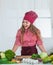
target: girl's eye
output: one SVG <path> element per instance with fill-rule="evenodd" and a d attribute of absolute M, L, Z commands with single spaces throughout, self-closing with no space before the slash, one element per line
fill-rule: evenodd
<path fill-rule="evenodd" d="M 26 23 L 28 22 L 24 22 L 22 23 Z"/>

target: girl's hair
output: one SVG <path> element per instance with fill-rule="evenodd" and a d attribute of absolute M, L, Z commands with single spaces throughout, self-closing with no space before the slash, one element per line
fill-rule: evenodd
<path fill-rule="evenodd" d="M 40 31 L 37 27 L 32 24 L 31 24 L 29 28 L 29 32 L 30 31 L 35 35 L 37 35 L 37 38 L 40 39 L 41 39 Z M 23 37 L 25 30 L 23 24 L 21 28 L 21 34 L 22 32 L 21 37 L 21 43 L 23 43 Z"/>

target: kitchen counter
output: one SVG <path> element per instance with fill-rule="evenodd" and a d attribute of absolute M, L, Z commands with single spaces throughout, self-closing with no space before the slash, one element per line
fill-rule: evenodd
<path fill-rule="evenodd" d="M 42 62 L 38 62 L 34 64 L 35 63 L 32 63 L 22 62 L 18 64 L 13 64 L 16 65 L 53 65 L 48 63 L 49 64 L 43 64 Z M 31 59 L 30 58 L 32 57 L 30 56 L 16 56 L 16 58 L 22 58 L 20 59 L 25 58 Z M 35 61 L 35 60 L 34 59 L 34 61 Z"/>
<path fill-rule="evenodd" d="M 22 63 L 18 64 L 5 64 L 6 65 L 53 65 L 51 64 L 31 64 Z M 4 65 L 4 64 L 0 64 L 0 65 Z"/>
<path fill-rule="evenodd" d="M 19 59 L 23 59 L 21 60 L 25 59 L 29 59 L 31 60 L 27 62 L 25 62 L 26 60 L 23 62 L 15 64 L 5 64 L 6 65 L 53 65 L 48 63 L 49 64 L 43 64 L 42 62 L 38 62 L 35 60 L 34 59 L 35 63 L 33 63 L 29 62 L 32 60 L 33 62 L 33 59 L 31 59 L 31 56 L 16 56 L 15 60 L 16 59 L 17 62 Z M 4 64 L 0 64 L 0 65 L 4 65 Z"/>

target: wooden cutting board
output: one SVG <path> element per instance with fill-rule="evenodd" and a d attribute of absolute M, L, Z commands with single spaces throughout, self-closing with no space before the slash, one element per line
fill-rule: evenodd
<path fill-rule="evenodd" d="M 14 59 L 17 63 L 21 63 L 22 59 L 25 58 L 31 58 L 31 56 L 16 56 L 13 60 L 14 62 Z"/>
<path fill-rule="evenodd" d="M 31 58 L 31 56 L 16 56 L 16 58 Z"/>
<path fill-rule="evenodd" d="M 31 58 L 31 56 L 16 56 L 17 59 L 29 58 Z"/>

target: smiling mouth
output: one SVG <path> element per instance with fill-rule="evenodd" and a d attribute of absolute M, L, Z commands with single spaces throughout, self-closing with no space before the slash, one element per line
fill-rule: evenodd
<path fill-rule="evenodd" d="M 27 27 L 29 26 L 24 26 Z"/>

